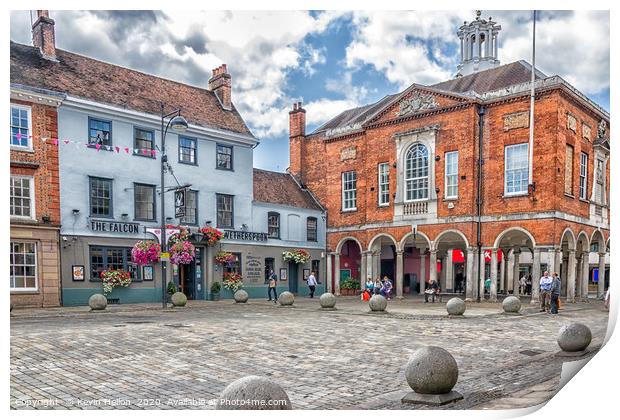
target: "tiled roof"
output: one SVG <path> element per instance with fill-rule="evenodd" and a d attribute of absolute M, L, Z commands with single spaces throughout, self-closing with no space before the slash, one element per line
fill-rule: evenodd
<path fill-rule="evenodd" d="M 308 191 L 302 189 L 290 174 L 270 171 L 254 168 L 253 171 L 253 183 L 254 201 L 265 203 L 285 205 L 302 208 L 317 210 L 322 210 L 313 198 Z"/>
<path fill-rule="evenodd" d="M 491 69 L 481 71 L 430 86 L 430 87 L 447 91 L 462 93 L 472 91 L 480 94 L 502 88 L 522 83 L 530 82 L 531 78 L 531 65 L 523 60 L 514 62 Z M 540 79 L 546 77 L 543 73 L 537 70 L 536 73 L 536 79 Z"/>
<path fill-rule="evenodd" d="M 461 94 L 474 92 L 478 94 L 530 81 L 531 77 L 531 64 L 521 60 L 515 62 L 439 83 L 427 87 L 434 90 L 457 94 Z M 357 126 L 358 130 L 370 118 L 403 92 L 396 94 L 388 95 L 379 101 L 369 105 L 343 111 L 314 131 L 314 133 L 343 130 L 352 132 Z M 540 79 L 547 77 L 537 69 L 535 78 Z"/>
<path fill-rule="evenodd" d="M 147 74 L 62 50 L 56 49 L 57 63 L 40 57 L 39 48 L 10 42 L 10 83 L 61 92 L 80 98 L 142 112 L 159 115 L 161 103 L 165 104 L 168 110 L 181 108 L 185 117 L 189 123 L 209 128 L 219 129 L 248 135 L 252 135 L 242 118 L 235 108 L 230 111 L 223 109 L 214 93 L 208 90 Z"/>

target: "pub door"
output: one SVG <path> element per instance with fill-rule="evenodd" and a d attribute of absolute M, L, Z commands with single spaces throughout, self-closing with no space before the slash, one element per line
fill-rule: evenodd
<path fill-rule="evenodd" d="M 298 264 L 294 262 L 289 262 L 289 279 L 288 277 L 289 285 L 289 291 L 294 294 L 298 294 Z"/>

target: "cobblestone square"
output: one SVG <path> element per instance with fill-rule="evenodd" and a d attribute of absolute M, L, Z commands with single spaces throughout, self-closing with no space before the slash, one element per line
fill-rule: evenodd
<path fill-rule="evenodd" d="M 520 316 L 501 314 L 501 304 L 469 303 L 465 318 L 447 318 L 444 304 L 428 304 L 412 299 L 390 301 L 387 315 L 368 314 L 368 305 L 355 298 L 339 298 L 336 311 L 320 311 L 318 299 L 298 298 L 293 307 L 287 308 L 263 300 L 251 299 L 249 303 L 191 301 L 186 308 L 162 311 L 155 305 L 112 306 L 103 313 L 91 313 L 85 307 L 42 310 L 14 310 L 11 319 L 11 409 L 95 409 L 214 408 L 208 401 L 218 397 L 227 384 L 245 375 L 270 376 L 286 390 L 295 409 L 425 409 L 429 407 L 402 404 L 400 400 L 409 390 L 404 374 L 404 366 L 412 352 L 424 345 L 440 346 L 451 352 L 461 370 L 455 390 L 464 395 L 463 400 L 441 407 L 448 409 L 483 409 L 528 407 L 546 401 L 556 392 L 563 362 L 570 359 L 557 357 L 556 337 L 561 325 L 580 321 L 592 329 L 591 353 L 599 348 L 605 335 L 608 314 L 600 301 L 565 305 L 559 316 L 539 313 L 535 306 L 525 305 Z"/>

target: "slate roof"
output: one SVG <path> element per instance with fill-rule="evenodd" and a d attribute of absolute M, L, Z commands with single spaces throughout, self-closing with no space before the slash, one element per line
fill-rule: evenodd
<path fill-rule="evenodd" d="M 84 99 L 151 114 L 160 115 L 160 103 L 164 102 L 168 110 L 181 108 L 184 116 L 190 124 L 253 136 L 246 124 L 234 106 L 230 111 L 223 109 L 216 95 L 207 89 L 189 85 L 151 75 L 62 50 L 56 49 L 57 63 L 42 58 L 38 48 L 10 41 L 10 83 L 60 92 Z"/>
<path fill-rule="evenodd" d="M 322 210 L 318 204 L 307 190 L 302 189 L 292 176 L 288 173 L 270 171 L 254 168 L 253 171 L 253 187 L 254 201 L 258 202 L 284 205 L 315 210 Z"/>
<path fill-rule="evenodd" d="M 352 109 L 344 111 L 315 130 L 315 132 L 325 131 L 341 127 L 354 126 L 357 124 L 362 124 L 377 111 L 381 109 L 384 105 L 400 94 L 391 94 L 393 95 L 388 95 L 375 103 Z"/>

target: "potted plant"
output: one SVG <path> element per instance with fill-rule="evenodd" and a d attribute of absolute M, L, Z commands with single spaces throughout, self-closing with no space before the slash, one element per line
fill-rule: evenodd
<path fill-rule="evenodd" d="M 292 261 L 299 264 L 304 264 L 309 261 L 310 257 L 310 253 L 303 249 L 296 249 L 283 252 L 283 259 L 287 262 Z"/>
<path fill-rule="evenodd" d="M 218 282 L 214 282 L 211 286 L 210 293 L 211 291 L 210 300 L 215 301 L 219 301 L 220 297 L 221 284 Z"/>
<path fill-rule="evenodd" d="M 158 262 L 160 257 L 161 252 L 161 248 L 160 244 L 155 241 L 151 240 L 146 240 L 142 241 L 138 241 L 132 249 L 131 253 L 133 262 L 140 265 L 146 265 Z"/>
<path fill-rule="evenodd" d="M 204 240 L 209 246 L 213 246 L 217 244 L 223 237 L 223 232 L 213 227 L 208 226 L 200 229 L 200 231 L 204 236 Z"/>
<path fill-rule="evenodd" d="M 224 273 L 223 280 L 223 287 L 232 292 L 233 294 L 243 286 L 242 277 L 240 274 L 232 272 Z"/>
<path fill-rule="evenodd" d="M 131 277 L 130 273 L 121 269 L 116 270 L 106 270 L 101 272 L 100 277 L 102 280 L 103 294 L 106 296 L 112 292 L 115 287 L 128 287 L 131 283 Z"/>
<path fill-rule="evenodd" d="M 340 291 L 341 295 L 346 296 L 351 296 L 356 295 L 360 287 L 360 284 L 358 280 L 350 278 L 343 279 L 340 283 Z"/>

